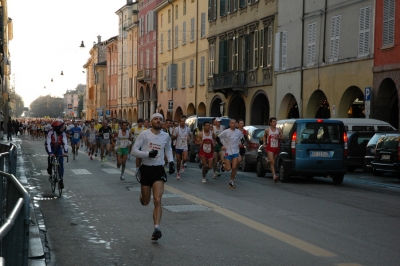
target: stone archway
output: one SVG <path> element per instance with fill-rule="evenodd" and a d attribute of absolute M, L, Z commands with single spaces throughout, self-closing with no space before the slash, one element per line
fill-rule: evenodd
<path fill-rule="evenodd" d="M 179 106 L 174 113 L 174 120 L 175 120 L 179 121 L 181 117 L 183 114 L 182 108 Z"/>
<path fill-rule="evenodd" d="M 142 86 L 141 86 L 139 90 L 138 105 L 138 118 L 144 118 L 144 90 Z"/>
<path fill-rule="evenodd" d="M 269 115 L 269 109 L 270 109 L 268 97 L 264 91 L 260 90 L 260 91 L 256 92 L 253 97 L 251 107 L 251 111 L 250 124 L 253 125 L 268 125 Z"/>
<path fill-rule="evenodd" d="M 201 102 L 198 107 L 197 114 L 200 117 L 205 117 L 206 115 L 206 107 L 204 103 L 202 102 Z"/>
<path fill-rule="evenodd" d="M 117 118 L 121 118 L 122 116 L 122 110 L 120 110 L 119 109 Z"/>
<path fill-rule="evenodd" d="M 221 116 L 220 105 L 222 103 L 222 99 L 218 96 L 215 96 L 211 102 L 210 113 L 210 117 L 219 117 Z"/>
<path fill-rule="evenodd" d="M 151 92 L 150 103 L 150 116 L 154 113 L 156 112 L 156 108 L 158 100 L 157 95 L 157 89 L 156 84 L 153 84 Z"/>
<path fill-rule="evenodd" d="M 278 113 L 278 115 L 277 120 L 282 119 L 299 118 L 300 116 L 299 108 L 297 102 L 297 101 L 294 95 L 290 93 L 288 93 L 283 97 Z"/>
<path fill-rule="evenodd" d="M 131 108 L 129 108 L 127 118 L 128 121 L 132 121 L 133 117 L 132 116 L 132 112 Z"/>
<path fill-rule="evenodd" d="M 159 113 L 163 116 L 164 120 L 165 122 L 167 118 L 164 116 L 164 112 L 161 108 L 159 111 Z"/>
<path fill-rule="evenodd" d="M 309 100 L 306 111 L 306 114 L 305 118 L 330 118 L 330 110 L 329 103 L 326 97 L 326 96 L 322 90 L 317 90 L 312 93 L 312 94 Z"/>
<path fill-rule="evenodd" d="M 127 112 L 125 108 L 123 111 L 123 114 L 122 119 L 127 119 Z"/>
<path fill-rule="evenodd" d="M 230 118 L 238 120 L 241 119 L 245 120 L 246 118 L 246 108 L 245 103 L 243 99 L 240 95 L 236 95 L 232 97 L 229 106 L 229 110 L 228 115 Z"/>
<path fill-rule="evenodd" d="M 150 108 L 150 90 L 149 86 L 146 86 L 145 92 L 144 95 L 144 118 L 145 118 L 149 119 L 151 115 L 150 112 L 151 111 Z"/>
<path fill-rule="evenodd" d="M 359 87 L 355 86 L 351 86 L 344 92 L 340 101 L 338 110 L 338 118 L 365 118 L 364 111 L 364 95 L 362 91 Z"/>
<path fill-rule="evenodd" d="M 195 113 L 195 108 L 193 104 L 191 103 L 190 103 L 187 108 L 187 112 L 186 113 L 188 117 L 194 115 Z"/>
<path fill-rule="evenodd" d="M 385 121 L 389 123 L 396 128 L 399 129 L 399 104 L 398 93 L 395 82 L 390 78 L 385 78 L 381 83 L 378 89 L 377 95 L 377 99 L 375 101 L 375 107 L 376 111 L 375 118 L 381 120 Z"/>
<path fill-rule="evenodd" d="M 133 113 L 132 122 L 137 122 L 138 117 L 137 110 L 138 109 L 134 108 Z"/>

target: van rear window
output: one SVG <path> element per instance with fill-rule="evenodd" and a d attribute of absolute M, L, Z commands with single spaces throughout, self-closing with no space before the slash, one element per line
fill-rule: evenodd
<path fill-rule="evenodd" d="M 357 126 L 353 125 L 352 127 L 352 131 L 374 131 L 374 126 Z"/>
<path fill-rule="evenodd" d="M 299 141 L 303 144 L 308 143 L 343 143 L 343 139 L 341 137 L 341 130 L 340 124 L 310 122 L 310 123 L 301 124 L 297 127 L 297 131 L 298 137 L 300 133 Z"/>

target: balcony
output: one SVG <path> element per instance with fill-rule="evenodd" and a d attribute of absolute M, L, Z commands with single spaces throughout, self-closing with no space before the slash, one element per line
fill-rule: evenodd
<path fill-rule="evenodd" d="M 248 81 L 247 80 L 247 72 L 243 71 L 232 71 L 228 72 L 225 72 L 221 74 L 215 74 L 208 79 L 208 83 L 209 91 L 216 92 L 221 92 L 226 95 L 230 92 L 238 91 L 243 93 L 247 96 Z"/>
<path fill-rule="evenodd" d="M 142 69 L 138 70 L 137 75 L 137 80 L 140 82 L 148 82 L 156 78 L 156 70 L 155 68 L 149 69 L 145 68 L 147 69 Z"/>

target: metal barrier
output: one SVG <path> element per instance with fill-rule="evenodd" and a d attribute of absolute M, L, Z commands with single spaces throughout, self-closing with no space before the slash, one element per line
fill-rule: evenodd
<path fill-rule="evenodd" d="M 17 150 L 14 144 L 6 145 L 0 144 L 0 180 L 1 178 L 0 190 L 0 265 L 28 265 L 29 243 L 29 224 L 30 212 L 29 208 L 30 200 L 29 194 L 16 178 Z"/>

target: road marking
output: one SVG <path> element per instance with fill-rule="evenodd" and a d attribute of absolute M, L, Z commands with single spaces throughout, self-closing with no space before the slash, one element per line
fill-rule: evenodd
<path fill-rule="evenodd" d="M 104 169 L 100 169 L 109 174 L 121 174 L 121 170 L 120 170 L 113 168 L 102 168 Z"/>
<path fill-rule="evenodd" d="M 91 172 L 90 172 L 85 169 L 70 169 L 74 174 L 79 175 L 91 174 Z"/>
<path fill-rule="evenodd" d="M 337 264 L 337 266 L 363 266 L 361 264 L 353 263 L 339 263 L 341 264 Z"/>

